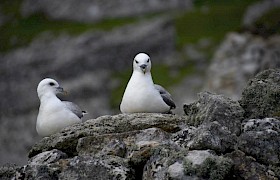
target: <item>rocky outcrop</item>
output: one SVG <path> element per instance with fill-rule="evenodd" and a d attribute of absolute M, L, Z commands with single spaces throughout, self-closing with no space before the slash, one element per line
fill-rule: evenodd
<path fill-rule="evenodd" d="M 247 121 L 242 124 L 242 128 L 243 132 L 239 138 L 238 145 L 239 149 L 247 154 L 252 156 L 258 160 L 258 162 L 269 165 L 279 165 L 280 163 L 280 120 L 273 118 L 267 118 L 263 119 L 251 119 Z"/>
<path fill-rule="evenodd" d="M 27 165 L 21 167 L 8 165 L 0 168 L 0 177 L 4 179 L 17 178 L 36 179 L 40 178 L 47 179 L 165 179 L 211 179 L 215 180 L 230 179 L 253 179 L 258 178 L 275 180 L 280 178 L 279 142 L 280 118 L 247 119 L 244 116 L 244 112 L 238 103 L 223 96 L 206 93 L 201 93 L 198 101 L 187 107 L 185 116 L 147 113 L 127 114 L 122 114 L 111 116 L 107 115 L 65 128 L 60 132 L 44 138 L 38 142 L 31 148 Z M 269 87 L 273 82 L 268 79 L 278 79 L 280 70 L 269 70 L 262 73 L 273 72 L 270 76 L 263 76 Z M 194 116 L 200 117 L 199 122 L 193 126 Z M 274 95 L 266 98 L 274 99 Z"/>
<path fill-rule="evenodd" d="M 207 74 L 207 81 L 205 85 L 204 89 L 208 91 L 213 92 L 220 94 L 223 94 L 235 100 L 240 99 L 242 91 L 246 85 L 247 81 L 261 71 L 271 68 L 280 68 L 280 35 L 275 35 L 270 37 L 266 39 L 259 36 L 255 36 L 250 34 L 246 34 L 230 33 L 226 37 L 214 55 Z"/>
<path fill-rule="evenodd" d="M 250 80 L 247 86 L 244 90 L 242 94 L 242 97 L 240 101 L 241 106 L 244 108 L 245 112 L 245 117 L 248 118 L 260 118 L 269 117 L 280 116 L 280 102 L 279 104 L 280 96 L 280 74 L 279 70 L 275 70 L 271 69 L 260 73 L 254 78 Z"/>
<path fill-rule="evenodd" d="M 119 0 L 113 1 L 107 0 L 101 1 L 97 1 L 85 0 L 87 1 L 67 0 L 58 1 L 52 0 L 43 0 L 39 1 L 33 0 L 24 0 L 22 6 L 21 10 L 23 15 L 26 16 L 36 13 L 43 13 L 49 17 L 53 19 L 75 20 L 81 22 L 93 22 L 108 18 L 130 17 L 135 16 L 139 16 L 147 14 L 162 12 L 164 11 L 188 9 L 192 7 L 192 0 L 147 0 L 143 1 L 137 0 Z"/>
<path fill-rule="evenodd" d="M 185 114 L 189 116 L 190 118 L 189 123 L 194 126 L 197 126 L 202 124 L 216 121 L 220 123 L 221 125 L 226 127 L 233 133 L 239 134 L 240 130 L 241 121 L 243 117 L 244 111 L 241 107 L 238 102 L 232 100 L 222 95 L 218 95 L 206 92 L 202 93 L 199 93 L 198 97 L 198 101 L 195 102 L 191 104 L 185 104 L 184 107 Z"/>

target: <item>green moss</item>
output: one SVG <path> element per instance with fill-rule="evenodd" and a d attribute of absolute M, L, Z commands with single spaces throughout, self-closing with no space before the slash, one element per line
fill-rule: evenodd
<path fill-rule="evenodd" d="M 248 6 L 248 5 L 258 1 L 261 1 L 259 0 L 245 0 L 247 1 L 241 0 L 233 0 L 229 1 L 221 0 L 195 0 L 194 3 L 196 7 L 199 7 L 207 5 L 233 5 L 238 6 L 236 5 L 243 6 Z"/>
<path fill-rule="evenodd" d="M 229 174 L 233 165 L 232 161 L 230 159 L 222 157 L 216 157 L 214 158 L 210 157 L 206 159 L 205 160 L 202 164 L 198 165 L 193 165 L 193 163 L 187 159 L 184 159 L 183 165 L 185 174 L 190 176 L 193 175 L 204 178 L 212 180 L 221 180 L 226 178 Z"/>
<path fill-rule="evenodd" d="M 183 161 L 183 165 L 184 171 L 185 174 L 190 176 L 195 175 L 196 171 L 195 167 L 194 167 L 192 162 L 189 160 L 185 158 Z"/>
<path fill-rule="evenodd" d="M 275 8 L 264 15 L 258 19 L 255 23 L 252 31 L 255 33 L 262 35 L 268 36 L 273 34 L 280 33 L 280 21 L 279 23 L 280 15 L 280 8 L 278 7 L 279 8 Z"/>
<path fill-rule="evenodd" d="M 2 13 L 7 16 L 17 18 L 20 16 L 20 9 L 22 1 L 23 0 L 15 0 L 11 1 L 9 0 L 1 0 L 0 3 L 0 7 L 1 13 Z"/>
<path fill-rule="evenodd" d="M 68 21 L 50 20 L 42 14 L 37 14 L 26 18 L 22 18 L 16 19 L 5 24 L 0 28 L 0 35 L 1 33 L 0 40 L 1 44 L 0 48 L 0 52 L 7 51 L 11 49 L 29 44 L 33 39 L 43 32 L 47 31 L 53 33 L 54 35 L 58 35 L 61 33 L 66 33 L 71 35 L 75 35 L 80 34 L 87 31 L 99 30 L 103 30 L 107 31 L 112 29 L 116 27 L 122 26 L 126 24 L 132 23 L 136 21 L 136 19 L 132 18 L 111 19 L 107 19 L 97 23 L 91 24 L 83 23 Z"/>
<path fill-rule="evenodd" d="M 278 166 L 269 165 L 269 169 L 273 171 L 274 172 L 276 177 L 279 179 L 280 177 L 280 167 Z"/>
<path fill-rule="evenodd" d="M 183 14 L 178 16 L 175 20 L 175 24 L 177 33 L 177 46 L 180 50 L 185 44 L 192 43 L 196 43 L 199 39 L 207 37 L 211 37 L 212 40 L 217 43 L 224 37 L 227 32 L 239 30 L 241 26 L 241 21 L 244 13 L 248 5 L 257 0 L 244 1 L 240 0 L 226 1 L 218 0 L 212 1 L 195 1 L 196 7 L 192 12 L 187 12 Z"/>
<path fill-rule="evenodd" d="M 231 167 L 232 169 L 233 164 L 232 160 L 231 160 L 227 158 L 221 158 L 216 162 L 209 163 L 213 166 L 210 167 L 210 179 L 215 180 L 220 180 L 225 179 L 230 172 L 231 172 Z"/>

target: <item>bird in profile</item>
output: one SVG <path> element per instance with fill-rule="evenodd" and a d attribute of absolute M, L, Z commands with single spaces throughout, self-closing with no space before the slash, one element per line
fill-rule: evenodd
<path fill-rule="evenodd" d="M 82 122 L 81 118 L 87 113 L 81 110 L 77 105 L 71 102 L 67 101 L 61 101 L 57 96 L 57 94 L 66 93 L 60 85 L 53 79 L 47 78 L 44 79 L 38 84 L 37 91 L 40 102 L 39 112 L 37 117 L 36 128 L 37 131 L 40 136 L 49 136 L 55 133 L 68 126 L 78 123 Z"/>
<path fill-rule="evenodd" d="M 173 109 L 177 107 L 171 97 L 170 93 L 161 86 L 156 84 L 154 84 L 151 73 L 151 59 L 147 54 L 143 53 L 138 53 L 140 54 L 136 55 L 133 61 L 133 72 L 131 77 L 128 83 L 123 96 L 122 101 L 120 105 L 120 109 L 122 113 L 169 113 Z"/>

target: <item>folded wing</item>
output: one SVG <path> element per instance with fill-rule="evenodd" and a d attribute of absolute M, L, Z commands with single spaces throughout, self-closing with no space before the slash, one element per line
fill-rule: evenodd
<path fill-rule="evenodd" d="M 170 106 L 170 109 L 175 109 L 176 107 L 175 103 L 174 102 L 171 97 L 170 93 L 161 86 L 156 84 L 154 85 L 155 87 L 159 92 L 165 103 L 169 106 Z"/>
<path fill-rule="evenodd" d="M 72 102 L 66 101 L 62 101 L 66 107 L 67 108 L 75 114 L 80 118 L 82 118 L 86 112 L 81 110 L 79 106 Z"/>

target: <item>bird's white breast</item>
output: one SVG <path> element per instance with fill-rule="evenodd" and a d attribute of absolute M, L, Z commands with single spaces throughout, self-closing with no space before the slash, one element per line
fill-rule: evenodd
<path fill-rule="evenodd" d="M 55 133 L 59 131 L 63 128 L 73 124 L 81 122 L 80 118 L 79 118 L 73 113 L 64 106 L 62 102 L 58 99 L 50 99 L 47 101 L 41 102 L 39 112 L 37 119 L 36 129 L 39 135 L 44 136 L 48 136 Z"/>
<path fill-rule="evenodd" d="M 123 113 L 149 112 L 160 113 L 169 111 L 169 107 L 163 100 L 161 96 L 158 91 L 154 88 L 154 85 L 150 74 L 142 75 L 144 74 L 137 73 L 133 73 L 133 74 L 128 84 L 123 97 L 120 108 Z"/>

